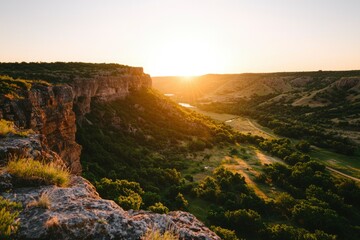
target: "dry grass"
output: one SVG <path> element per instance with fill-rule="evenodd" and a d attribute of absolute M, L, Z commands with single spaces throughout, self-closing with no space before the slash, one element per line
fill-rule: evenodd
<path fill-rule="evenodd" d="M 51 203 L 49 197 L 47 193 L 42 193 L 38 200 L 35 200 L 31 202 L 26 206 L 29 207 L 35 207 L 39 208 L 50 209 Z"/>
<path fill-rule="evenodd" d="M 162 235 L 160 231 L 160 230 L 151 229 L 146 232 L 146 234 L 140 239 L 145 240 L 178 240 L 179 238 L 179 236 L 171 231 L 169 230 L 165 231 Z"/>
<path fill-rule="evenodd" d="M 47 185 L 51 185 L 53 184 L 59 186 L 64 187 L 68 185 L 70 181 L 70 175 L 69 171 L 60 167 L 53 163 L 42 163 L 38 161 L 31 159 L 18 159 L 9 161 L 6 167 L 6 171 L 8 172 L 16 178 L 27 181 L 39 182 Z"/>
<path fill-rule="evenodd" d="M 57 216 L 54 216 L 50 218 L 45 222 L 45 227 L 49 229 L 54 228 L 56 228 L 60 226 L 59 220 Z"/>

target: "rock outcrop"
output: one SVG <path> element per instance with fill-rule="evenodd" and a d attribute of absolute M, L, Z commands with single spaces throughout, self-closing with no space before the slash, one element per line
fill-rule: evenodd
<path fill-rule="evenodd" d="M 120 98 L 124 98 L 133 91 L 151 87 L 151 79 L 149 75 L 144 73 L 142 68 L 134 68 L 129 67 L 116 69 L 119 72 L 102 71 L 96 72 L 86 77 L 80 74 L 77 76 L 75 71 L 72 81 L 68 80 L 65 83 L 52 85 L 44 82 L 32 82 L 28 84 L 32 87 L 28 89 L 17 90 L 20 97 L 12 98 L 0 96 L 0 117 L 14 122 L 18 127 L 26 129 L 31 129 L 43 135 L 42 140 L 42 144 L 58 154 L 74 174 L 80 174 L 82 169 L 80 162 L 81 146 L 75 142 L 76 126 L 76 122 L 81 123 L 84 115 L 89 112 L 92 101 L 111 101 Z M 49 74 L 49 78 L 53 76 Z"/>
<path fill-rule="evenodd" d="M 50 150 L 46 145 L 42 144 L 43 135 L 39 134 L 31 134 L 27 137 L 13 136 L 1 139 L 0 144 L 0 167 L 6 164 L 8 160 L 14 157 L 31 158 L 31 159 L 40 160 L 46 159 L 59 165 L 64 165 L 63 161 L 58 154 Z"/>
<path fill-rule="evenodd" d="M 149 75 L 142 72 L 142 68 L 135 68 L 128 73 L 120 74 L 122 75 L 113 76 L 104 73 L 99 75 L 94 76 L 91 78 L 76 78 L 71 82 L 69 84 L 72 88 L 74 95 L 74 110 L 76 114 L 78 123 L 82 121 L 83 117 L 86 113 L 90 112 L 91 101 L 95 100 L 100 101 L 111 101 L 116 99 L 123 98 L 130 94 L 132 91 L 136 91 L 145 88 L 151 88 L 151 79 Z"/>
<path fill-rule="evenodd" d="M 81 171 L 80 157 L 81 151 L 81 147 L 75 140 L 76 127 L 75 120 L 75 115 L 73 109 L 73 101 L 74 95 L 71 87 L 67 85 L 54 86 L 46 83 L 33 83 L 30 89 L 19 92 L 20 97 L 14 99 L 1 96 L 0 101 L 0 117 L 9 120 L 14 121 L 15 125 L 24 129 L 31 129 L 36 132 L 43 135 L 40 137 L 42 145 L 59 154 L 59 155 L 74 174 L 79 174 Z"/>
<path fill-rule="evenodd" d="M 220 240 L 220 238 L 206 227 L 191 214 L 178 211 L 167 214 L 158 214 L 145 211 L 125 211 L 112 201 L 101 199 L 93 186 L 86 180 L 81 177 L 74 176 L 70 187 L 66 188 L 62 188 L 53 186 L 45 186 L 37 188 L 25 188 L 15 189 L 9 193 L 0 194 L 7 199 L 18 202 L 21 202 L 24 208 L 20 215 L 20 227 L 16 236 L 18 239 L 124 239 L 129 240 L 134 239 L 140 239 L 148 230 L 153 229 L 162 231 L 169 230 L 178 235 L 180 239 L 204 239 Z M 46 194 L 49 199 L 49 204 L 48 208 L 40 208 L 29 205 L 30 202 L 38 200 L 42 194 Z"/>

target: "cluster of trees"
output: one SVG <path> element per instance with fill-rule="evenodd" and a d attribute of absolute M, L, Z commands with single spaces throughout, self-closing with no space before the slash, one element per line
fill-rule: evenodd
<path fill-rule="evenodd" d="M 307 162 L 299 162 L 292 166 L 286 166 L 282 164 L 273 164 L 266 167 L 264 171 L 265 181 L 278 186 L 287 192 L 279 195 L 274 202 L 276 212 L 281 215 L 283 219 L 290 220 L 295 224 L 309 231 L 320 230 L 330 234 L 336 235 L 342 239 L 355 239 L 360 237 L 360 232 L 357 225 L 360 220 L 359 208 L 359 204 L 354 202 L 354 197 L 359 199 L 360 195 L 360 189 L 354 182 L 347 180 L 334 180 L 325 170 L 323 165 L 313 161 Z M 348 190 L 354 195 L 349 198 Z M 343 189 L 347 189 L 346 194 Z"/>
<path fill-rule="evenodd" d="M 87 120 L 78 126 L 77 140 L 83 147 L 81 159 L 84 171 L 84 177 L 97 184 L 100 194 L 117 202 L 122 206 L 128 204 L 130 208 L 139 207 L 147 209 L 151 206 L 154 211 L 156 205 L 156 211 L 163 211 L 167 209 L 186 209 L 188 204 L 182 192 L 182 187 L 185 180 L 179 172 L 192 166 L 185 156 L 190 152 L 199 151 L 217 144 L 221 145 L 234 141 L 234 135 L 230 128 L 225 125 L 217 124 L 210 119 L 186 110 L 159 94 L 151 90 L 148 90 L 133 94 L 125 99 L 103 104 L 95 103 L 92 107 L 92 111 L 86 116 Z M 109 196 L 102 189 L 113 181 L 113 184 L 119 184 L 120 178 L 139 183 L 145 193 L 137 191 L 131 192 L 121 191 Z M 142 200 L 139 206 L 139 195 Z M 161 203 L 165 208 L 156 203 Z M 191 179 L 191 175 L 186 178 Z"/>
<path fill-rule="evenodd" d="M 330 149 L 336 152 L 348 155 L 353 155 L 359 147 L 348 138 L 341 136 L 335 131 L 328 130 L 333 129 L 334 123 L 330 120 L 337 117 L 341 119 L 345 116 L 354 115 L 358 114 L 360 110 L 360 104 L 352 103 L 353 104 L 339 103 L 325 107 L 318 108 L 302 107 L 296 107 L 285 104 L 273 104 L 257 105 L 273 97 L 273 95 L 266 96 L 255 96 L 250 100 L 241 99 L 234 103 L 220 103 L 218 102 L 209 104 L 199 105 L 202 109 L 210 111 L 248 116 L 254 118 L 262 125 L 272 129 L 277 134 L 283 136 L 301 140 L 305 140 L 316 146 Z M 348 123 L 346 124 L 336 124 L 338 127 L 349 130 L 358 130 L 357 125 Z"/>

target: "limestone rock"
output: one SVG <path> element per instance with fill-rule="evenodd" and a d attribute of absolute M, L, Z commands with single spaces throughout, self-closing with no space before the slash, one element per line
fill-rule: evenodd
<path fill-rule="evenodd" d="M 1 139 L 0 144 L 0 166 L 4 165 L 10 160 L 15 157 L 31 158 L 37 160 L 41 160 L 46 159 L 49 161 L 57 163 L 59 165 L 63 165 L 63 162 L 59 155 L 52 151 L 45 145 L 42 142 L 42 135 L 38 134 L 31 134 L 27 137 L 11 136 Z"/>
<path fill-rule="evenodd" d="M 45 186 L 37 188 L 28 188 L 16 189 L 9 193 L 1 193 L 2 196 L 13 201 L 21 202 L 25 209 L 20 214 L 20 227 L 16 237 L 20 239 L 129 239 L 139 239 L 145 234 L 148 229 L 158 229 L 162 231 L 170 229 L 178 234 L 181 239 L 209 239 L 220 240 L 220 238 L 206 227 L 191 214 L 184 212 L 171 212 L 168 214 L 158 214 L 145 211 L 125 211 L 112 201 L 101 199 L 93 186 L 86 180 L 81 177 L 75 176 L 72 179 L 72 185 L 68 188 L 63 188 L 52 186 Z M 39 198 L 42 194 L 47 194 L 50 200 L 50 205 L 48 209 L 44 209 L 35 207 L 26 207 L 30 202 Z"/>

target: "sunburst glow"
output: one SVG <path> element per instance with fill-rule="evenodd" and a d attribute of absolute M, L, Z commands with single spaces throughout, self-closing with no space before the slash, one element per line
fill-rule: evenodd
<path fill-rule="evenodd" d="M 184 81 L 189 81 L 191 80 L 190 76 L 195 76 L 205 74 L 211 72 L 215 69 L 219 69 L 223 63 L 219 61 L 219 54 L 216 52 L 217 48 L 210 43 L 202 40 L 203 39 L 183 38 L 181 39 L 169 40 L 166 44 L 159 46 L 158 45 L 157 54 L 154 61 L 149 65 L 148 71 L 155 75 L 159 74 L 164 75 L 173 75 L 184 76 Z"/>

